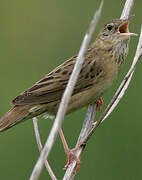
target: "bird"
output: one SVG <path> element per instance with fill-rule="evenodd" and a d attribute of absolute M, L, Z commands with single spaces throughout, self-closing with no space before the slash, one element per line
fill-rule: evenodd
<path fill-rule="evenodd" d="M 131 36 L 136 36 L 136 34 L 129 32 L 129 24 L 131 17 L 126 18 L 128 19 L 114 19 L 107 22 L 100 31 L 97 36 L 95 40 L 86 51 L 85 56 L 85 60 L 83 64 L 76 84 L 71 97 L 67 110 L 66 114 L 71 113 L 81 108 L 89 105 L 95 102 L 102 103 L 101 98 L 106 91 L 110 88 L 117 77 L 125 61 L 126 57 L 128 53 L 128 47 L 129 41 Z M 56 116 L 61 99 L 75 64 L 78 55 L 75 55 L 57 67 L 32 86 L 15 98 L 11 103 L 12 107 L 0 120 L 0 132 L 1 132 L 25 120 L 30 119 L 39 115 L 46 113 L 50 115 Z M 60 130 L 60 135 L 63 140 L 63 133 L 61 128 Z M 67 153 L 70 158 L 69 149 L 65 149 L 66 153 Z M 78 169 L 79 167 L 80 161 L 74 157 L 78 163 Z M 68 160 L 69 165 L 70 160 Z"/>

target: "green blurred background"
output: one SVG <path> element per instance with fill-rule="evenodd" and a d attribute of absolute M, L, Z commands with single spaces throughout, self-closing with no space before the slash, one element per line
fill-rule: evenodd
<path fill-rule="evenodd" d="M 1 84 L 0 91 L 0 117 L 10 108 L 9 102 L 16 96 L 42 77 L 47 73 L 73 55 L 78 52 L 84 35 L 95 10 L 99 5 L 100 1 L 88 0 L 74 0 L 70 1 L 62 0 L 11 0 L 0 0 L 0 80 Z M 131 83 L 123 99 L 108 119 L 97 130 L 88 143 L 81 160 L 81 168 L 80 173 L 76 176 L 75 180 L 95 180 L 137 180 L 142 179 L 142 118 L 141 111 L 142 105 L 141 100 L 142 96 L 141 93 L 142 89 L 141 76 L 142 63 L 139 62 L 135 73 Z M 35 163 L 39 155 L 35 139 L 32 121 L 32 119 L 16 126 L 0 135 L 0 180 L 25 180 L 29 178 Z M 85 108 L 65 117 L 63 128 L 70 147 L 74 147 L 76 141 L 80 131 L 86 112 L 86 108 Z M 64 172 L 62 169 L 65 164 L 65 155 L 59 137 L 58 137 L 51 154 L 49 158 L 50 163 L 58 179 L 62 179 Z M 103 24 L 110 19 L 119 17 L 125 1 L 121 0 L 116 1 L 110 0 L 106 0 L 104 6 L 102 16 L 93 39 L 95 39 L 97 32 Z M 105 104 L 102 109 L 103 110 L 131 64 L 135 52 L 138 36 L 131 39 L 129 55 L 123 71 L 116 82 L 112 89 L 104 96 Z M 142 2 L 137 0 L 131 13 L 136 15 L 132 21 L 130 29 L 133 32 L 139 33 L 142 20 L 141 10 Z M 44 143 L 52 125 L 52 120 L 39 119 L 40 132 L 42 137 L 42 142 Z M 39 180 L 51 179 L 50 178 L 44 167 Z"/>

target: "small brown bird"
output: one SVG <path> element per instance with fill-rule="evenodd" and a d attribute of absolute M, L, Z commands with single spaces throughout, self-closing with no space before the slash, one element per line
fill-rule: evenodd
<path fill-rule="evenodd" d="M 107 89 L 111 87 L 119 72 L 123 64 L 128 53 L 128 44 L 130 36 L 135 36 L 135 33 L 130 33 L 128 27 L 131 16 L 127 19 L 123 20 L 118 19 L 112 20 L 105 24 L 103 28 L 98 35 L 94 43 L 90 46 L 86 52 L 85 56 L 85 60 L 79 76 L 78 80 L 76 84 L 67 110 L 67 114 L 72 112 L 78 109 L 93 103 L 102 96 Z M 0 119 L 0 131 L 7 129 L 22 121 L 39 115 L 46 112 L 48 114 L 52 115 L 56 115 L 61 98 L 69 79 L 76 61 L 77 55 L 76 55 L 63 63 L 48 74 L 42 79 L 29 88 L 23 93 L 21 94 L 12 101 L 12 108 L 5 116 Z"/>

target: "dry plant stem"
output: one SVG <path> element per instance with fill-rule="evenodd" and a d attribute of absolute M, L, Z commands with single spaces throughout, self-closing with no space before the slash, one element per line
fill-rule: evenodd
<path fill-rule="evenodd" d="M 38 120 L 37 117 L 34 117 L 33 120 L 34 129 L 37 143 L 38 147 L 40 153 L 42 149 L 42 147 L 41 140 L 39 132 L 38 124 Z M 45 163 L 44 163 L 47 170 L 52 180 L 57 180 L 57 179 L 50 166 L 47 160 L 46 159 Z"/>
<path fill-rule="evenodd" d="M 44 163 L 50 152 L 55 141 L 58 131 L 61 126 L 63 119 L 65 115 L 70 98 L 77 80 L 79 74 L 83 63 L 84 61 L 84 56 L 87 48 L 91 39 L 93 33 L 95 29 L 97 23 L 100 16 L 103 4 L 103 1 L 102 1 L 100 6 L 98 10 L 97 10 L 95 14 L 88 30 L 85 36 L 80 49 L 77 60 L 75 64 L 74 68 L 68 83 L 64 93 L 58 110 L 57 115 L 54 122 L 51 130 L 47 140 L 38 160 L 35 166 L 31 175 L 30 180 L 34 180 L 38 179 Z"/>
<path fill-rule="evenodd" d="M 132 9 L 133 5 L 135 0 L 126 0 L 123 10 L 121 14 L 121 18 L 120 16 L 121 19 L 125 19 L 129 17 L 131 9 Z"/>
<path fill-rule="evenodd" d="M 86 130 L 86 132 L 87 136 L 80 138 L 79 137 L 79 141 L 86 143 L 88 143 L 87 142 L 96 129 L 104 119 L 104 115 L 106 119 L 108 113 L 110 112 L 109 110 L 112 106 L 113 104 L 117 105 L 120 100 L 121 96 L 122 98 L 122 94 L 124 95 L 126 88 L 127 90 L 128 85 L 130 82 L 133 72 L 132 73 L 128 78 L 127 74 L 122 83 L 127 79 L 126 83 L 123 84 L 125 84 L 124 87 L 121 87 L 121 84 L 116 93 L 112 99 L 110 103 L 103 114 L 98 121 L 94 123 L 93 128 L 92 126 L 91 130 L 90 130 L 90 126 L 93 124 L 90 124 Z M 121 16 L 121 19 L 125 19 L 128 18 L 131 9 L 134 3 L 134 0 L 126 0 Z M 66 180 L 66 179 L 69 180 L 74 178 L 75 172 L 75 167 L 76 163 L 74 160 L 70 165 L 66 171 L 66 172 L 63 179 Z M 93 108 L 94 104 L 90 107 L 89 108 L 87 114 L 89 118 L 90 115 L 90 118 L 96 113 L 96 108 Z M 81 147 L 76 153 L 77 157 L 78 155 L 80 156 L 82 152 L 83 149 Z M 138 45 L 139 48 L 136 48 L 140 50 L 141 45 Z M 142 40 L 140 37 L 139 43 L 142 42 Z M 119 90 L 120 92 L 119 97 L 117 94 Z M 80 136 L 84 128 L 84 125 L 83 127 L 80 134 Z M 85 118 L 84 124 L 86 124 L 86 120 Z M 91 123 L 90 119 L 89 119 L 87 120 Z M 91 131 L 87 134 L 88 130 Z M 113 107 L 112 111 L 114 109 Z M 90 110 L 91 108 L 91 112 Z M 133 69 L 134 71 L 134 68 Z M 117 104 L 116 103 L 117 101 Z M 77 143 L 78 145 L 78 142 Z"/>
<path fill-rule="evenodd" d="M 94 122 L 94 118 L 96 113 L 96 108 L 97 106 L 94 102 L 94 104 L 89 106 L 88 109 L 88 113 L 86 115 L 85 121 L 84 121 L 82 129 L 77 142 L 76 147 L 77 147 L 79 142 L 85 142 L 86 137 L 88 137 L 88 135 L 92 127 L 92 123 Z M 76 161 L 73 161 L 69 166 L 66 171 L 65 176 L 64 174 L 63 180 L 73 180 L 74 177 L 76 173 L 75 169 L 76 167 Z M 80 157 L 83 150 L 85 146 L 85 144 L 83 144 L 78 151 L 75 152 L 77 153 L 75 153 L 77 157 Z"/>

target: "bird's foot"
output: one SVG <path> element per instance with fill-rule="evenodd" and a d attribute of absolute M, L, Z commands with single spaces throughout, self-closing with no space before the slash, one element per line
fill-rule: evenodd
<path fill-rule="evenodd" d="M 80 160 L 75 153 L 76 152 L 78 152 L 76 151 L 80 149 L 79 148 L 86 145 L 85 143 L 81 142 L 79 142 L 77 146 L 75 148 L 71 149 L 69 149 L 69 148 L 66 141 L 64 134 L 62 130 L 62 128 L 60 128 L 59 131 L 60 136 L 62 141 L 65 152 L 67 156 L 66 159 L 66 164 L 64 168 L 67 169 L 71 163 L 73 159 L 74 160 L 75 160 L 77 165 L 76 168 L 76 172 L 79 172 L 80 168 Z"/>
<path fill-rule="evenodd" d="M 64 168 L 67 169 L 71 163 L 73 159 L 74 160 L 75 160 L 77 164 L 76 167 L 76 172 L 79 172 L 80 170 L 80 160 L 74 153 L 74 149 L 69 150 L 71 149 L 69 149 L 68 153 L 67 151 L 66 164 Z"/>
<path fill-rule="evenodd" d="M 97 106 L 96 111 L 100 111 L 101 107 L 104 103 L 102 98 L 100 98 L 96 100 L 96 102 Z"/>
<path fill-rule="evenodd" d="M 78 173 L 80 170 L 80 160 L 75 153 L 80 147 L 84 145 L 84 144 L 80 142 L 81 143 L 77 143 L 79 144 L 74 148 L 72 149 L 68 149 L 66 153 L 67 155 L 66 160 L 66 164 L 64 168 L 67 169 L 71 163 L 73 159 L 74 160 L 75 160 L 77 165 L 76 166 L 76 172 Z"/>

